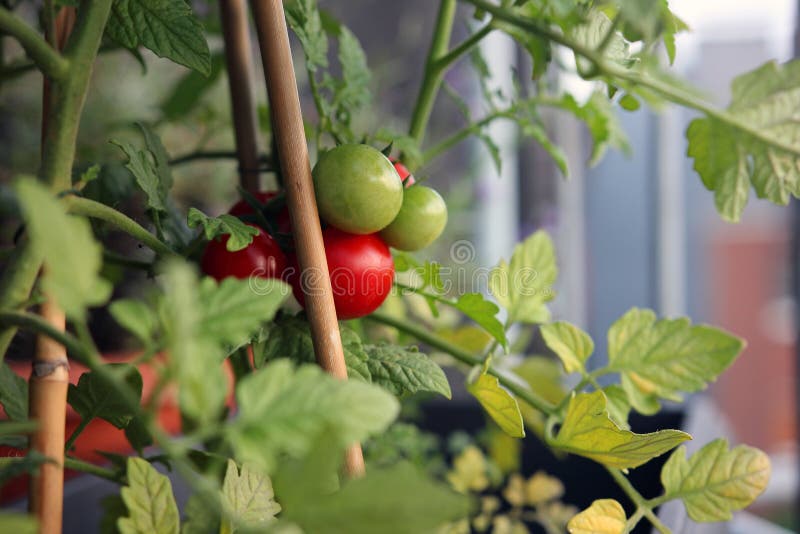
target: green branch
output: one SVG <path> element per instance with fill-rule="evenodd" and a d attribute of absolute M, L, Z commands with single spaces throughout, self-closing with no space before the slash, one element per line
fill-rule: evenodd
<path fill-rule="evenodd" d="M 435 349 L 448 354 L 460 361 L 471 366 L 479 366 L 485 364 L 483 359 L 468 352 L 421 327 L 400 319 L 379 312 L 375 312 L 365 318 L 393 327 L 413 337 Z M 555 408 L 548 402 L 529 389 L 512 380 L 493 366 L 489 366 L 488 373 L 495 376 L 503 386 L 516 396 L 534 408 L 546 414 L 555 415 Z"/>
<path fill-rule="evenodd" d="M 605 466 L 606 469 L 629 498 L 637 506 L 637 512 L 634 517 L 641 514 L 648 518 L 654 527 L 662 534 L 670 534 L 670 529 L 663 524 L 654 513 L 651 508 L 649 503 L 632 484 L 628 478 L 618 469 Z"/>
<path fill-rule="evenodd" d="M 40 34 L 18 17 L 5 8 L 0 8 L 0 32 L 12 36 L 18 41 L 30 58 L 45 75 L 54 80 L 64 79 L 69 70 L 69 62 L 43 38 Z"/>
<path fill-rule="evenodd" d="M 64 460 L 64 466 L 66 469 L 70 469 L 97 476 L 116 483 L 123 485 L 127 483 L 124 473 L 119 473 L 110 469 L 87 462 L 67 455 Z"/>
<path fill-rule="evenodd" d="M 101 358 L 72 335 L 56 328 L 36 314 L 25 312 L 9 310 L 0 310 L 0 325 L 7 327 L 18 327 L 38 334 L 42 334 L 61 344 L 73 358 L 90 368 L 95 367 L 101 363 Z"/>
<path fill-rule="evenodd" d="M 158 254 L 167 256 L 175 254 L 170 247 L 132 219 L 117 210 L 106 205 L 89 199 L 73 196 L 68 196 L 62 199 L 70 213 L 98 219 L 106 222 L 137 239 Z"/>

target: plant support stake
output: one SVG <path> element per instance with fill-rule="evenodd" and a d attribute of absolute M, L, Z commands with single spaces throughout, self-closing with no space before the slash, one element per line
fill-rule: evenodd
<path fill-rule="evenodd" d="M 347 372 L 332 291 L 311 175 L 309 158 L 283 6 L 281 0 L 250 0 L 257 30 L 278 153 L 282 169 L 287 200 L 306 299 L 306 305 L 316 358 L 320 366 L 336 378 L 347 379 Z M 360 445 L 354 444 L 346 451 L 345 471 L 351 478 L 364 474 L 364 462 Z"/>

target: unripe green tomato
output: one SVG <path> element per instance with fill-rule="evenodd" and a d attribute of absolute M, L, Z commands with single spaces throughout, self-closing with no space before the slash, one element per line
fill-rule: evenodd
<path fill-rule="evenodd" d="M 397 249 L 407 251 L 413 251 L 421 249 L 432 243 L 444 230 L 447 220 L 447 207 L 439 193 L 428 187 L 420 185 L 413 185 L 405 190 L 401 208 L 396 218 L 385 228 L 379 233 L 388 245 Z"/>
<path fill-rule="evenodd" d="M 356 234 L 368 234 L 377 232 L 391 223 L 399 212 L 403 199 L 403 187 L 399 176 L 389 159 L 376 149 L 368 145 L 346 144 L 337 147 L 322 155 L 313 170 L 313 176 L 316 198 L 320 215 L 325 222 L 341 230 Z"/>

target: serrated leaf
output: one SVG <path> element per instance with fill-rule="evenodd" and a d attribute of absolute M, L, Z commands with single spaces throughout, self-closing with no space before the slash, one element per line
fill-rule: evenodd
<path fill-rule="evenodd" d="M 5 361 L 0 364 L 0 403 L 5 411 L 7 417 L 12 421 L 26 421 L 28 417 L 28 386 L 27 381 L 20 376 L 16 374 Z"/>
<path fill-rule="evenodd" d="M 576 515 L 568 522 L 567 527 L 570 534 L 623 534 L 626 530 L 626 515 L 624 510 L 620 504 L 615 500 L 611 499 L 600 499 L 594 501 L 590 507 Z"/>
<path fill-rule="evenodd" d="M 551 156 L 559 169 L 565 177 L 569 176 L 568 164 L 566 155 L 562 149 L 550 139 L 544 126 L 539 120 L 520 113 L 517 117 L 522 135 L 533 139 Z"/>
<path fill-rule="evenodd" d="M 593 146 L 589 161 L 589 165 L 594 165 L 600 161 L 609 147 L 618 149 L 624 152 L 631 152 L 627 137 L 609 100 L 604 94 L 598 91 L 593 93 L 589 99 L 583 104 L 579 104 L 571 94 L 564 95 L 558 105 L 563 109 L 572 113 L 577 118 L 585 123 L 593 140 Z"/>
<path fill-rule="evenodd" d="M 195 207 L 189 209 L 187 220 L 189 228 L 194 228 L 198 226 L 202 226 L 205 237 L 210 241 L 225 236 L 229 236 L 226 245 L 226 249 L 231 252 L 242 250 L 252 243 L 254 236 L 259 235 L 259 229 L 250 224 L 247 224 L 235 216 L 228 214 L 223 214 L 217 217 L 209 217 Z"/>
<path fill-rule="evenodd" d="M 731 512 L 742 509 L 752 503 L 765 489 L 769 481 L 771 469 L 768 456 L 760 450 L 744 445 L 740 445 L 729 450 L 727 440 L 718 439 L 706 445 L 687 459 L 685 447 L 677 448 L 662 468 L 661 479 L 665 492 L 671 499 L 680 498 L 683 502 L 690 518 L 698 522 L 728 521 L 732 518 Z"/>
<path fill-rule="evenodd" d="M 606 397 L 601 390 L 590 393 L 579 393 L 570 400 L 565 418 L 556 436 L 547 440 L 550 445 L 594 460 L 606 466 L 623 469 L 636 467 L 670 450 L 682 442 L 692 438 L 688 434 L 677 430 L 663 430 L 646 434 L 637 434 L 620 428 L 608 417 Z"/>
<path fill-rule="evenodd" d="M 659 398 L 681 401 L 681 392 L 695 392 L 703 389 L 733 362 L 745 345 L 742 340 L 722 330 L 704 325 L 692 325 L 687 318 L 657 320 L 654 311 L 633 308 L 612 325 L 608 333 L 609 368 L 621 374 L 621 383 L 633 407 L 641 413 L 651 414 L 658 410 Z"/>
<path fill-rule="evenodd" d="M 379 385 L 396 395 L 425 391 L 437 393 L 451 399 L 451 390 L 443 370 L 425 354 L 419 352 L 416 347 L 401 347 L 385 344 L 365 345 L 364 349 L 370 357 L 367 361 L 372 383 Z"/>
<path fill-rule="evenodd" d="M 151 310 L 144 302 L 133 299 L 119 299 L 112 302 L 109 307 L 109 311 L 117 323 L 130 332 L 146 345 L 152 344 L 157 327 L 157 320 L 154 313 Z"/>
<path fill-rule="evenodd" d="M 716 208 L 724 220 L 733 222 L 738 221 L 748 199 L 751 185 L 759 198 L 765 198 L 778 205 L 786 205 L 790 197 L 800 195 L 800 158 L 797 154 L 800 126 L 792 118 L 800 103 L 800 60 L 781 65 L 769 62 L 754 70 L 735 78 L 732 84 L 732 101 L 726 111 L 725 119 L 707 117 L 693 120 L 685 133 L 689 142 L 688 155 L 694 159 L 694 168 L 700 176 L 706 188 L 714 192 Z"/>
<path fill-rule="evenodd" d="M 209 48 L 204 35 L 202 26 L 187 3 L 181 0 L 115 0 L 105 31 L 112 40 L 129 49 L 135 49 L 140 45 L 146 47 L 158 56 L 208 75 L 211 67 Z"/>
<path fill-rule="evenodd" d="M 277 455 L 288 454 L 297 457 L 306 454 L 321 431 L 331 428 L 346 443 L 362 440 L 369 435 L 383 431 L 395 418 L 399 410 L 398 402 L 391 394 L 377 386 L 354 380 L 343 381 L 334 379 L 315 365 L 305 365 L 295 369 L 291 361 L 279 358 L 240 381 L 236 393 L 239 409 L 238 418 L 228 428 L 227 433 L 238 459 L 254 463 L 268 472 L 274 467 Z"/>
<path fill-rule="evenodd" d="M 270 325 L 267 331 L 265 340 L 254 347 L 254 353 L 256 367 L 260 367 L 277 358 L 287 358 L 299 363 L 314 363 L 316 359 L 308 321 L 300 317 L 283 317 Z M 347 369 L 349 378 L 355 378 L 368 382 L 372 379 L 367 362 L 369 358 L 358 335 L 347 326 L 340 324 L 340 331 Z"/>
<path fill-rule="evenodd" d="M 627 394 L 623 388 L 617 384 L 613 384 L 604 388 L 603 391 L 606 396 L 607 402 L 607 410 L 611 419 L 616 425 L 625 430 L 631 430 L 628 421 L 629 414 L 631 407 Z"/>
<path fill-rule="evenodd" d="M 159 179 L 159 187 L 162 198 L 166 198 L 173 184 L 173 179 L 169 162 L 169 156 L 160 138 L 150 127 L 143 123 L 136 122 L 144 138 L 147 149 L 153 157 L 154 167 L 156 173 Z"/>
<path fill-rule="evenodd" d="M 494 19 L 492 23 L 515 40 L 521 46 L 527 51 L 532 61 L 532 79 L 537 80 L 544 74 L 552 58 L 552 51 L 551 42 L 531 32 L 520 29 L 518 26 Z M 532 3 L 528 3 L 514 9 L 521 16 L 533 19 L 540 18 L 540 7 Z"/>
<path fill-rule="evenodd" d="M 148 462 L 140 458 L 132 457 L 128 459 L 127 472 L 128 485 L 121 489 L 121 495 L 128 512 L 128 516 L 118 520 L 117 524 L 122 534 L 177 534 L 179 530 L 179 515 L 169 478 L 161 474 Z"/>
<path fill-rule="evenodd" d="M 242 528 L 248 531 L 252 529 L 263 529 L 267 525 L 275 521 L 275 516 L 281 511 L 281 507 L 274 499 L 274 494 L 270 478 L 247 464 L 242 465 L 241 472 L 235 462 L 229 458 L 221 492 L 223 509 L 226 514 L 227 532 L 233 533 Z"/>
<path fill-rule="evenodd" d="M 467 390 L 476 398 L 486 411 L 502 430 L 513 437 L 522 438 L 525 434 L 522 416 L 516 398 L 500 386 L 498 379 L 491 375 L 481 373 L 475 381 L 467 385 Z"/>
<path fill-rule="evenodd" d="M 102 169 L 101 165 L 97 164 L 93 164 L 84 171 L 79 177 L 77 182 L 84 185 L 98 178 Z"/>
<path fill-rule="evenodd" d="M 114 384 L 110 382 L 101 374 L 93 370 L 80 376 L 77 385 L 69 384 L 67 401 L 85 422 L 99 417 L 105 420 L 121 430 L 126 427 L 134 416 L 135 412 L 120 396 Z M 105 364 L 109 373 L 124 375 L 124 381 L 132 394 L 139 398 L 141 397 L 143 383 L 141 375 L 135 367 L 129 364 Z"/>
<path fill-rule="evenodd" d="M 18 534 L 37 534 L 39 531 L 39 524 L 35 516 L 22 513 L 8 512 L 0 512 L 0 531 Z"/>
<path fill-rule="evenodd" d="M 537 231 L 515 247 L 509 265 L 502 260 L 490 273 L 489 288 L 492 295 L 507 311 L 510 322 L 541 323 L 549 321 L 550 313 L 546 305 L 556 295 L 552 289 L 558 273 L 553 242 L 545 231 Z"/>
<path fill-rule="evenodd" d="M 594 343 L 587 333 L 574 325 L 567 322 L 560 321 L 541 326 L 541 333 L 546 344 L 560 358 L 567 373 L 580 372 L 585 372 L 585 363 L 594 351 Z"/>
<path fill-rule="evenodd" d="M 163 184 L 152 159 L 152 155 L 149 151 L 141 150 L 129 142 L 111 139 L 111 143 L 116 145 L 124 152 L 128 159 L 125 165 L 134 177 L 138 186 L 146 195 L 148 208 L 160 212 L 168 212 L 167 197 L 169 189 L 168 184 Z"/>
<path fill-rule="evenodd" d="M 483 328 L 506 350 L 508 349 L 508 343 L 503 325 L 496 316 L 499 311 L 498 306 L 492 302 L 487 300 L 480 293 L 465 293 L 460 296 L 454 304 L 455 308 L 465 314 Z"/>
<path fill-rule="evenodd" d="M 352 32 L 344 26 L 341 26 L 338 38 L 338 57 L 342 72 L 342 82 L 339 86 L 334 99 L 334 103 L 339 109 L 351 114 L 362 108 L 370 102 L 372 94 L 370 90 L 371 76 L 364 52 L 358 40 Z"/>
<path fill-rule="evenodd" d="M 606 39 L 608 32 L 613 30 L 612 22 L 603 12 L 597 9 L 592 9 L 588 14 L 584 23 L 573 29 L 570 33 L 574 41 L 584 47 L 597 50 Z M 606 60 L 627 67 L 632 64 L 629 44 L 619 32 L 615 31 L 607 42 L 603 51 L 603 55 Z M 596 74 L 593 63 L 576 53 L 575 58 L 578 71 L 581 76 L 590 76 Z"/>
<path fill-rule="evenodd" d="M 102 248 L 93 237 L 88 220 L 68 215 L 63 206 L 42 186 L 32 179 L 20 179 L 15 188 L 19 199 L 31 244 L 44 259 L 43 289 L 45 293 L 53 297 L 69 318 L 83 321 L 87 307 L 105 303 L 111 293 L 111 285 L 99 275 L 102 265 Z"/>
<path fill-rule="evenodd" d="M 327 56 L 328 50 L 328 36 L 323 29 L 319 11 L 314 0 L 297 0 L 286 5 L 285 10 L 288 23 L 292 30 L 298 36 L 306 58 L 306 66 L 312 73 L 321 68 L 326 68 L 328 64 Z"/>

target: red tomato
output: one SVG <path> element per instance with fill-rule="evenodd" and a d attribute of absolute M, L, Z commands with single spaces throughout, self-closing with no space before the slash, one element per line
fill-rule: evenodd
<path fill-rule="evenodd" d="M 275 222 L 279 233 L 291 233 L 291 224 L 288 209 L 284 206 L 277 215 Z M 228 213 L 235 216 L 240 217 L 247 215 L 253 214 L 254 210 L 246 200 L 241 199 L 232 206 Z M 265 204 L 279 194 L 277 191 L 256 192 L 253 195 L 260 203 Z"/>
<path fill-rule="evenodd" d="M 356 235 L 347 233 L 329 226 L 322 232 L 337 315 L 340 320 L 362 317 L 371 313 L 381 305 L 391 291 L 395 272 L 393 260 L 389 248 L 377 234 Z M 303 306 L 305 296 L 302 290 L 296 260 L 292 260 L 293 268 L 287 280 L 292 286 L 295 298 Z"/>
<path fill-rule="evenodd" d="M 252 243 L 242 250 L 232 252 L 227 250 L 226 246 L 229 236 L 225 236 L 221 239 L 209 241 L 201 259 L 201 267 L 203 272 L 219 281 L 231 276 L 241 279 L 245 279 L 254 276 L 265 278 L 281 278 L 287 267 L 287 259 L 275 239 L 261 229 L 254 225 L 250 225 L 259 230 L 258 234 L 254 237 Z"/>
<path fill-rule="evenodd" d="M 413 175 L 409 171 L 405 165 L 398 161 L 393 158 L 390 158 L 394 165 L 395 169 L 400 177 L 401 181 L 405 184 L 403 186 L 407 188 L 416 183 Z"/>

